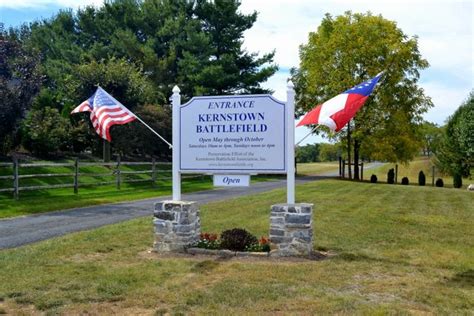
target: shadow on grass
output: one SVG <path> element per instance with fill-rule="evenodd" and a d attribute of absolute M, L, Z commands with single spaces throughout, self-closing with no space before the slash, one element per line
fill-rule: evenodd
<path fill-rule="evenodd" d="M 453 277 L 448 280 L 448 283 L 455 286 L 462 287 L 474 287 L 474 269 L 469 269 L 467 270 L 462 272 L 456 273 Z"/>

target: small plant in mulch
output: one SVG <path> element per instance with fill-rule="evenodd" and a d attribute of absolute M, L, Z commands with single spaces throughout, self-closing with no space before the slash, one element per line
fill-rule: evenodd
<path fill-rule="evenodd" d="M 371 183 L 377 183 L 378 180 L 376 175 L 374 174 L 372 174 L 370 180 Z"/>
<path fill-rule="evenodd" d="M 258 240 L 258 243 L 254 244 L 251 245 L 246 248 L 245 251 L 254 252 L 268 252 L 271 250 L 270 245 L 269 239 L 263 236 Z"/>
<path fill-rule="evenodd" d="M 438 187 L 444 187 L 444 181 L 440 178 L 438 178 L 435 183 L 435 186 Z"/>
<path fill-rule="evenodd" d="M 221 249 L 227 249 L 235 251 L 245 251 L 246 248 L 254 244 L 259 243 L 256 237 L 244 229 L 239 228 L 235 228 L 229 230 L 223 231 L 221 235 Z"/>
<path fill-rule="evenodd" d="M 426 182 L 426 177 L 423 171 L 420 171 L 418 177 L 418 182 L 419 186 L 425 186 Z"/>
<path fill-rule="evenodd" d="M 387 183 L 390 184 L 394 184 L 395 182 L 395 172 L 393 168 L 389 169 L 389 170 L 387 174 Z"/>
<path fill-rule="evenodd" d="M 201 233 L 200 240 L 189 247 L 193 247 L 213 250 L 224 249 L 235 251 L 260 252 L 270 252 L 270 243 L 268 238 L 262 236 L 259 240 L 254 236 L 244 229 L 236 228 L 222 232 L 220 239 L 217 234 L 211 233 Z"/>
<path fill-rule="evenodd" d="M 219 249 L 220 247 L 220 242 L 217 234 L 207 233 L 201 233 L 200 238 L 200 240 L 194 245 L 193 246 L 198 248 L 211 249 Z"/>

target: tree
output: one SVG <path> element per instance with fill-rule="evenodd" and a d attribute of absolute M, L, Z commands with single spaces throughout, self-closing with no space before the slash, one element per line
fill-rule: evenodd
<path fill-rule="evenodd" d="M 22 122 L 21 126 L 22 138 L 22 143 L 24 147 L 38 156 L 43 157 L 47 157 L 61 150 L 67 151 L 69 146 L 68 141 L 69 140 L 68 133 L 69 123 L 67 119 L 61 117 L 57 109 L 49 107 L 45 107 L 30 110 L 26 117 Z"/>
<path fill-rule="evenodd" d="M 276 72 L 277 67 L 272 64 L 274 53 L 265 54 L 260 59 L 256 53 L 249 53 L 242 49 L 243 32 L 251 28 L 257 17 L 256 13 L 245 15 L 238 11 L 241 2 L 234 0 L 205 1 L 201 0 L 188 1 L 184 0 L 147 0 L 143 1 L 127 0 L 108 1 L 98 8 L 89 6 L 74 12 L 70 10 L 61 11 L 52 19 L 33 24 L 31 28 L 30 45 L 39 49 L 44 57 L 43 63 L 50 87 L 64 85 L 75 64 L 106 60 L 113 57 L 126 60 L 140 66 L 161 94 L 160 104 L 165 104 L 173 86 L 179 84 L 184 100 L 194 95 L 208 94 L 268 92 L 259 85 Z"/>
<path fill-rule="evenodd" d="M 308 144 L 304 146 L 298 146 L 296 150 L 296 161 L 300 163 L 319 162 L 319 158 L 320 144 Z"/>
<path fill-rule="evenodd" d="M 423 145 L 422 148 L 423 155 L 427 156 L 431 156 L 431 155 L 436 149 L 439 145 L 442 139 L 443 133 L 443 129 L 435 124 L 430 122 L 424 121 L 420 126 L 419 130 Z"/>
<path fill-rule="evenodd" d="M 442 142 L 439 148 L 436 152 L 437 164 L 442 170 L 454 176 L 458 180 L 463 176 L 469 176 L 471 173 L 471 169 L 474 165 L 474 91 L 472 91 L 467 99 L 455 112 L 452 116 L 450 116 L 446 125 L 445 132 Z"/>
<path fill-rule="evenodd" d="M 321 143 L 320 146 L 320 154 L 319 156 L 321 161 L 325 162 L 326 161 L 336 161 L 341 157 L 345 157 L 342 153 L 342 147 L 340 143 L 333 144 L 327 143 Z"/>
<path fill-rule="evenodd" d="M 409 38 L 397 27 L 395 22 L 387 20 L 380 16 L 375 16 L 370 13 L 362 14 L 348 12 L 335 18 L 327 13 L 316 32 L 310 32 L 308 43 L 300 47 L 300 68 L 292 70 L 297 96 L 297 104 L 298 113 L 307 112 L 318 104 L 374 76 L 380 71 L 385 70 L 380 87 L 373 94 L 351 122 L 337 137 L 346 140 L 349 161 L 351 158 L 351 147 L 353 147 L 354 163 L 354 178 L 359 179 L 358 161 L 362 150 L 367 157 L 387 160 L 393 162 L 399 161 L 404 162 L 408 161 L 417 153 L 419 146 L 417 138 L 417 125 L 421 120 L 421 115 L 432 105 L 431 101 L 417 85 L 420 70 L 428 67 L 428 63 L 420 54 L 416 37 Z"/>
<path fill-rule="evenodd" d="M 0 154 L 5 154 L 10 150 L 14 143 L 13 136 L 17 133 L 20 121 L 24 117 L 25 113 L 30 107 L 36 94 L 38 93 L 42 80 L 42 76 L 38 69 L 38 59 L 36 54 L 25 49 L 22 45 L 21 38 L 24 34 L 25 30 L 21 29 L 16 32 L 12 31 L 8 32 L 3 29 L 3 25 L 0 23 L 0 125 Z"/>

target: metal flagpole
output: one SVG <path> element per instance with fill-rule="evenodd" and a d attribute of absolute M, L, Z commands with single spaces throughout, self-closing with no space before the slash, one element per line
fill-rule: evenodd
<path fill-rule="evenodd" d="M 304 140 L 312 134 L 317 128 L 317 126 L 316 126 L 312 129 L 311 130 L 311 131 L 298 142 L 297 141 L 296 146 L 298 145 Z"/>
<path fill-rule="evenodd" d="M 135 114 L 132 112 L 139 121 L 144 125 L 151 131 L 156 135 L 169 146 L 170 150 L 173 147 L 172 144 L 171 144 L 167 141 L 159 134 L 154 130 L 140 118 Z"/>

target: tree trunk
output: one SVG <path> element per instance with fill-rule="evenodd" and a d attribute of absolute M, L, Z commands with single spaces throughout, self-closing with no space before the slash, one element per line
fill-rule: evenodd
<path fill-rule="evenodd" d="M 347 131 L 347 145 L 348 163 L 348 178 L 351 179 L 352 179 L 351 159 L 351 135 L 350 122 L 349 120 Z"/>
<path fill-rule="evenodd" d="M 356 180 L 360 180 L 359 173 L 359 157 L 360 145 L 361 145 L 359 141 L 355 139 L 354 142 L 354 179 Z"/>

